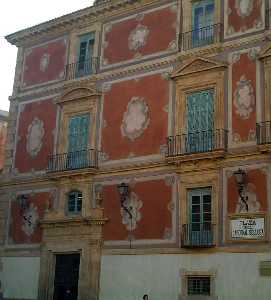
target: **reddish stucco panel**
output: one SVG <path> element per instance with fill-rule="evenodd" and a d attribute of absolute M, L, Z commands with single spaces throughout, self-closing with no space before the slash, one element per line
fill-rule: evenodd
<path fill-rule="evenodd" d="M 254 59 L 250 58 L 248 53 L 242 53 L 239 60 L 233 64 L 232 69 L 232 97 L 233 101 L 232 110 L 232 125 L 233 135 L 236 142 L 245 142 L 251 140 L 255 140 L 256 122 L 256 63 Z M 250 104 L 251 113 L 250 111 L 247 117 L 241 116 L 234 102 L 236 92 L 238 88 L 238 81 L 239 83 L 242 77 L 249 81 L 253 89 L 254 102 Z M 246 106 L 245 110 L 248 108 Z"/>
<path fill-rule="evenodd" d="M 259 211 L 263 212 L 267 212 L 268 207 L 267 202 L 267 177 L 266 173 L 262 170 L 258 169 L 255 169 L 247 171 L 246 184 L 250 184 L 249 183 L 253 184 L 253 190 L 257 196 L 257 199 L 260 204 L 260 209 Z M 236 185 L 236 180 L 234 175 L 232 175 L 228 180 L 227 184 L 228 204 L 228 213 L 232 214 L 237 212 L 236 211 L 236 207 L 238 202 L 239 197 L 237 183 Z"/>
<path fill-rule="evenodd" d="M 46 100 L 29 103 L 24 106 L 24 108 L 20 114 L 19 121 L 19 125 L 17 133 L 17 144 L 15 162 L 15 167 L 19 173 L 29 172 L 33 170 L 37 171 L 46 169 L 48 161 L 48 156 L 53 153 L 54 143 L 54 132 L 56 128 L 56 118 L 57 110 L 56 106 L 51 99 Z M 32 157 L 27 151 L 27 139 L 28 129 L 31 124 L 35 118 L 36 118 L 42 121 L 44 126 L 44 135 L 42 141 L 42 145 L 40 150 L 36 156 Z"/>
<path fill-rule="evenodd" d="M 106 47 L 104 51 L 104 58 L 107 62 L 107 64 L 112 64 L 132 59 L 139 54 L 143 56 L 152 54 L 157 52 L 166 51 L 169 47 L 170 43 L 176 39 L 176 21 L 177 16 L 176 11 L 174 11 L 170 8 L 165 8 L 144 14 L 143 20 L 140 20 L 136 17 L 113 24 L 111 30 L 105 34 Z M 145 26 L 149 29 L 149 34 L 147 38 L 146 44 L 138 49 L 132 50 L 129 49 L 129 36 L 132 30 L 134 30 L 139 24 Z"/>
<path fill-rule="evenodd" d="M 24 211 L 22 209 L 19 200 L 15 200 L 17 201 L 12 201 L 11 206 L 11 215 L 9 235 L 9 242 L 17 244 L 26 243 L 40 243 L 42 239 L 42 230 L 38 222 L 34 228 L 33 233 L 28 235 L 23 228 L 25 220 L 24 220 L 23 216 L 28 217 L 30 216 L 25 213 L 28 208 Z M 46 208 L 50 208 L 52 202 L 51 198 L 51 194 L 47 192 L 41 192 L 34 194 L 27 194 L 27 203 L 28 207 L 34 208 L 37 214 L 39 220 L 43 218 L 44 214 Z"/>
<path fill-rule="evenodd" d="M 248 16 L 240 16 L 236 8 L 236 0 L 228 0 L 229 11 L 231 12 L 228 16 L 228 26 L 232 28 L 235 32 L 243 32 L 256 28 L 256 24 L 260 21 L 262 17 L 261 14 L 261 4 L 262 0 L 257 0 L 253 1 L 253 8 L 251 12 Z"/>
<path fill-rule="evenodd" d="M 158 154 L 160 150 L 160 146 L 166 142 L 168 119 L 168 114 L 165 110 L 169 97 L 169 83 L 167 80 L 163 79 L 161 74 L 120 82 L 113 84 L 110 91 L 105 94 L 104 103 L 104 127 L 102 133 L 102 151 L 107 154 L 110 160 L 122 159 L 133 156 L 142 156 L 152 154 Z M 128 103 L 134 96 L 138 97 L 142 97 L 147 104 L 149 109 L 150 121 L 148 126 L 141 135 L 133 141 L 122 135 L 121 129 L 124 113 L 126 112 Z"/>
<path fill-rule="evenodd" d="M 4 165 L 4 161 L 5 147 L 6 143 L 7 127 L 7 123 L 5 122 L 0 122 L 0 170 L 2 170 Z"/>
<path fill-rule="evenodd" d="M 24 62 L 23 81 L 23 87 L 26 87 L 39 84 L 45 83 L 50 81 L 59 80 L 64 78 L 64 74 L 66 61 L 67 41 L 64 39 L 59 39 L 61 40 L 54 41 L 44 45 L 26 50 L 25 58 Z M 41 60 L 44 55 L 48 55 L 49 59 L 47 68 L 43 68 L 39 65 L 41 64 Z"/>
<path fill-rule="evenodd" d="M 136 229 L 130 232 L 126 229 L 126 225 L 122 224 L 122 220 L 120 203 L 120 199 L 116 185 L 104 186 L 103 195 L 103 204 L 105 212 L 105 216 L 109 218 L 109 220 L 104 227 L 104 236 L 105 240 L 127 240 L 129 233 L 131 233 L 135 239 L 164 239 L 165 231 L 172 231 L 172 213 L 170 209 L 170 205 L 172 197 L 172 187 L 165 184 L 165 180 L 155 180 L 153 181 L 143 182 L 137 183 L 131 188 L 131 192 L 134 192 L 142 202 L 142 206 L 139 211 L 141 215 L 141 219 L 138 221 Z"/>

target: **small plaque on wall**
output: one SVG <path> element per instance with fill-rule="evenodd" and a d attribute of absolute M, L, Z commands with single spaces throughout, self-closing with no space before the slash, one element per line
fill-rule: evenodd
<path fill-rule="evenodd" d="M 237 239 L 244 240 L 261 240 L 265 238 L 265 218 L 263 217 L 254 218 L 246 217 L 239 217 L 230 220 L 231 228 L 231 238 L 235 240 Z"/>

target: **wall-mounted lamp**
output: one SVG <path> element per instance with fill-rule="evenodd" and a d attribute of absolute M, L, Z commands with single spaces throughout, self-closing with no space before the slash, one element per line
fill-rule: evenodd
<path fill-rule="evenodd" d="M 128 197 L 130 192 L 129 185 L 125 183 L 122 183 L 117 186 L 120 196 L 120 200 L 121 206 L 129 216 L 130 219 L 132 219 L 132 215 L 129 209 L 125 205 L 125 203 Z"/>
<path fill-rule="evenodd" d="M 21 211 L 25 211 L 29 206 L 28 200 L 28 196 L 23 194 L 23 195 L 18 196 L 19 203 L 21 208 Z"/>
<path fill-rule="evenodd" d="M 244 190 L 246 182 L 246 173 L 243 169 L 239 168 L 238 170 L 234 172 L 234 175 L 238 186 L 238 190 L 239 196 L 242 202 L 245 206 L 246 207 L 246 211 L 248 211 L 248 204 L 244 195 Z"/>

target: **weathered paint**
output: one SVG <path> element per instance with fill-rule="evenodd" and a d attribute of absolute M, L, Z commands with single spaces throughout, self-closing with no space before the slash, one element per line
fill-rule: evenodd
<path fill-rule="evenodd" d="M 267 198 L 268 200 L 267 193 L 267 175 L 264 169 L 252 169 L 247 171 L 246 179 L 248 184 L 250 184 L 246 186 L 253 187 L 249 194 L 256 195 L 257 202 L 259 202 L 259 206 L 257 210 L 251 212 L 268 212 Z M 239 201 L 238 187 L 236 183 L 235 175 L 230 176 L 228 179 L 227 185 L 228 203 L 228 213 L 232 214 L 235 213 L 239 213 L 238 208 L 238 199 Z"/>
<path fill-rule="evenodd" d="M 104 66 L 119 63 L 123 61 L 128 61 L 161 52 L 164 52 L 174 50 L 174 45 L 176 48 L 176 32 L 177 10 L 175 6 L 165 7 L 135 15 L 128 18 L 119 20 L 113 23 L 105 24 L 104 29 L 104 37 L 102 61 Z M 144 32 L 136 31 L 142 27 L 146 32 L 144 37 Z M 139 43 L 135 46 L 133 43 Z"/>
<path fill-rule="evenodd" d="M 173 300 L 179 300 L 182 287 L 181 284 L 181 275 L 183 271 L 202 271 L 215 273 L 215 293 L 219 300 L 253 300 L 257 299 L 266 300 L 270 300 L 271 286 L 270 281 L 270 277 L 261 277 L 259 271 L 260 261 L 266 260 L 270 259 L 270 254 L 220 253 L 222 254 L 214 254 L 160 255 L 106 255 L 102 257 L 102 261 L 100 287 L 100 300 L 140 300 L 144 294 L 149 294 L 149 299 L 162 300 L 168 299 Z"/>
<path fill-rule="evenodd" d="M 3 271 L 2 275 L 3 277 L 2 286 L 4 298 L 11 299 L 37 299 L 38 289 L 38 284 L 40 264 L 40 257 L 3 257 L 2 260 Z"/>
<path fill-rule="evenodd" d="M 250 32 L 254 32 L 263 29 L 265 20 L 264 19 L 264 9 L 265 1 L 259 0 L 225 0 L 225 32 L 226 36 L 230 37 L 231 36 L 235 36 L 243 34 Z"/>
<path fill-rule="evenodd" d="M 257 90 L 256 81 L 256 63 L 254 49 L 246 52 L 240 53 L 236 53 L 233 55 L 232 76 L 232 123 L 233 139 L 235 143 L 238 143 L 250 141 L 255 141 L 256 137 L 256 88 Z"/>
<path fill-rule="evenodd" d="M 6 141 L 7 133 L 7 122 L 4 122 L 0 121 L 0 170 L 3 169 L 4 163 L 4 154 Z"/>
<path fill-rule="evenodd" d="M 19 198 L 11 202 L 11 210 L 9 234 L 9 244 L 23 244 L 40 243 L 42 239 L 42 230 L 38 223 L 43 217 L 45 212 L 51 205 L 51 194 L 48 192 L 39 192 L 41 193 L 29 194 L 27 196 L 27 205 L 28 207 L 24 210 L 22 210 L 20 205 Z M 30 218 L 32 221 L 32 225 L 29 226 L 27 219 Z"/>
<path fill-rule="evenodd" d="M 164 78 L 162 74 L 155 74 L 153 75 L 113 83 L 110 90 L 105 93 L 104 100 L 103 128 L 102 133 L 102 150 L 110 160 L 114 160 L 156 154 L 160 154 L 160 146 L 166 143 L 168 119 L 168 114 L 166 110 L 169 100 L 169 82 Z M 121 128 L 122 128 L 124 118 L 127 113 L 129 103 L 136 98 L 141 99 L 147 104 L 149 119 L 148 125 L 135 139 L 130 139 L 123 135 Z M 137 116 L 132 116 L 131 120 L 137 118 Z"/>
<path fill-rule="evenodd" d="M 166 184 L 165 180 L 152 180 L 154 181 L 140 182 L 136 183 L 131 189 L 131 193 L 137 197 L 138 205 L 137 203 L 133 204 L 137 207 L 135 228 L 131 232 L 127 229 L 127 225 L 123 224 L 123 219 L 121 214 L 121 210 L 118 190 L 116 185 L 109 185 L 104 187 L 103 194 L 105 215 L 110 219 L 104 228 L 104 236 L 105 240 L 127 240 L 127 236 L 131 234 L 137 240 L 147 239 L 151 240 L 155 239 L 162 240 L 166 238 L 167 234 L 172 234 L 172 212 L 171 208 L 172 204 L 171 202 L 172 196 L 172 187 Z"/>
<path fill-rule="evenodd" d="M 24 68 L 23 73 L 22 86 L 25 87 L 63 79 L 65 74 L 66 55 L 67 49 L 67 41 L 62 38 L 36 47 L 26 49 L 25 53 L 24 62 Z"/>
<path fill-rule="evenodd" d="M 32 102 L 28 103 L 23 106 L 21 106 L 21 110 L 19 118 L 19 123 L 17 133 L 17 143 L 15 159 L 15 167 L 19 173 L 23 173 L 28 172 L 42 170 L 46 169 L 48 164 L 48 156 L 53 154 L 56 124 L 57 108 L 52 99 L 44 99 L 46 100 Z M 35 120 L 39 120 L 43 125 L 44 134 L 40 142 L 40 150 L 35 156 L 31 156 L 27 150 L 28 137 L 29 135 L 31 126 Z"/>

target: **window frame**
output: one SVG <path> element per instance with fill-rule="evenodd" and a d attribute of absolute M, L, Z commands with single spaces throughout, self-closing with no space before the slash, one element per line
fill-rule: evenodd
<path fill-rule="evenodd" d="M 181 293 L 182 297 L 181 299 L 187 300 L 191 300 L 198 299 L 207 300 L 212 300 L 217 298 L 216 295 L 215 279 L 217 275 L 217 271 L 213 269 L 192 271 L 185 269 L 181 269 Z M 198 294 L 190 295 L 188 293 L 188 278 L 191 277 L 209 277 L 210 279 L 210 295 L 202 295 Z"/>
<path fill-rule="evenodd" d="M 77 216 L 82 214 L 83 202 L 83 192 L 82 192 L 78 190 L 71 190 L 67 195 L 67 204 L 66 209 L 67 215 L 72 216 Z M 72 212 L 70 209 L 70 196 L 74 194 L 75 196 L 76 194 L 74 206 L 75 208 Z M 79 211 L 78 209 L 78 201 L 79 201 L 81 202 L 80 206 L 81 206 Z M 79 200 L 77 199 L 80 197 L 78 197 L 80 194 L 81 199 Z"/>
<path fill-rule="evenodd" d="M 193 28 L 193 3 L 200 2 L 199 0 L 188 0 L 186 1 L 182 1 L 182 17 L 183 15 L 182 22 L 182 29 L 180 33 L 181 34 L 192 32 Z M 223 20 L 222 7 L 222 1 L 218 0 L 214 0 L 214 11 L 213 24 L 222 24 Z M 208 46 L 215 48 L 214 45 L 216 44 L 213 43 L 209 44 L 203 44 L 202 46 L 194 47 L 190 48 L 192 49 L 187 49 L 181 50 L 185 52 L 194 51 L 203 47 Z"/>
<path fill-rule="evenodd" d="M 198 275 L 197 276 L 193 275 L 188 275 L 187 278 L 187 295 L 190 296 L 210 296 L 211 294 L 211 278 L 210 276 L 206 276 Z M 198 291 L 193 290 L 194 286 L 190 291 L 190 280 L 201 280 L 199 281 L 200 285 L 200 288 L 199 286 L 200 291 L 196 292 Z M 203 285 L 204 285 L 203 281 L 204 279 L 208 279 L 208 292 L 206 293 L 203 292 L 204 288 Z"/>

